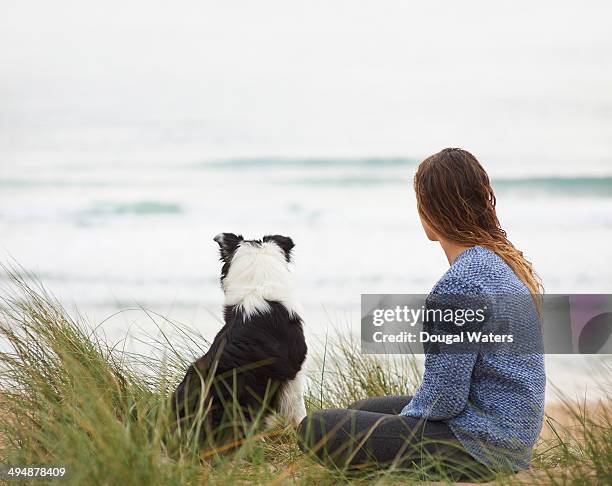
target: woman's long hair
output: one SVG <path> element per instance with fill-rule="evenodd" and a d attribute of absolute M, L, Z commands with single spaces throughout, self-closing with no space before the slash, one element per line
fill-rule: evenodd
<path fill-rule="evenodd" d="M 543 292 L 543 286 L 530 261 L 508 240 L 506 232 L 502 229 L 496 214 L 496 199 L 487 174 L 475 157 L 467 151 L 456 148 L 447 148 L 427 158 L 419 165 L 414 180 L 418 211 L 423 221 L 440 237 L 462 245 L 477 245 L 490 249 L 503 259 L 523 282 L 534 297 Z"/>

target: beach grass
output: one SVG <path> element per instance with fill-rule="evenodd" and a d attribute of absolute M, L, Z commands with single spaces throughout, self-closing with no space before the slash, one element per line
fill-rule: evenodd
<path fill-rule="evenodd" d="M 148 352 L 139 355 L 125 351 L 122 340 L 114 342 L 78 315 L 71 316 L 34 278 L 8 268 L 0 302 L 0 464 L 27 465 L 55 465 L 65 467 L 67 472 L 62 484 L 321 484 L 408 484 L 423 481 L 445 481 L 445 477 L 430 477 L 424 469 L 411 472 L 388 470 L 355 472 L 325 468 L 299 450 L 294 429 L 280 425 L 268 430 L 245 425 L 245 439 L 233 445 L 231 454 L 221 448 L 199 446 L 196 433 L 177 433 L 169 408 L 169 397 L 191 360 L 205 351 L 209 343 L 201 336 L 179 324 L 166 321 L 157 336 L 148 338 Z M 548 416 L 529 471 L 513 476 L 500 476 L 493 482 L 503 484 L 612 484 L 612 412 L 609 398 L 599 403 L 562 400 Z M 306 400 L 308 411 L 329 407 L 344 407 L 357 399 L 388 394 L 410 394 L 418 382 L 420 370 L 412 357 L 395 358 L 361 354 L 355 340 L 342 333 L 330 336 L 320 347 L 321 352 L 313 357 Z M 163 318 L 141 310 L 153 322 Z"/>

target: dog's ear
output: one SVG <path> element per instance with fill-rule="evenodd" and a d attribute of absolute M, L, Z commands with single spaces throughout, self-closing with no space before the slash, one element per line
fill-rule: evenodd
<path fill-rule="evenodd" d="M 295 245 L 293 241 L 290 237 L 279 235 L 268 235 L 263 237 L 263 242 L 273 242 L 276 244 L 284 251 L 287 262 L 289 262 L 291 257 L 291 252 Z"/>
<path fill-rule="evenodd" d="M 221 259 L 226 262 L 230 259 L 232 255 L 238 246 L 243 240 L 242 235 L 237 235 L 233 233 L 220 233 L 214 237 L 214 241 L 219 244 L 220 250 Z"/>

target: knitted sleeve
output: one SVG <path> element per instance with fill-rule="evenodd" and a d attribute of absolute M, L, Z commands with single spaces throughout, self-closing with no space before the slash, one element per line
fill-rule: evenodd
<path fill-rule="evenodd" d="M 483 320 L 468 322 L 455 317 L 451 319 L 438 317 L 430 322 L 423 322 L 423 329 L 429 333 L 444 337 L 441 342 L 425 345 L 425 359 L 423 380 L 409 404 L 402 410 L 401 415 L 405 415 L 432 420 L 447 420 L 460 414 L 466 406 L 470 389 L 472 372 L 477 359 L 479 347 L 478 343 L 471 343 L 466 337 L 468 332 L 480 329 L 485 325 Z M 450 277 L 438 283 L 427 300 L 427 309 L 437 309 L 445 313 L 440 315 L 459 316 L 465 309 L 487 309 L 487 301 L 479 286 L 456 277 Z"/>

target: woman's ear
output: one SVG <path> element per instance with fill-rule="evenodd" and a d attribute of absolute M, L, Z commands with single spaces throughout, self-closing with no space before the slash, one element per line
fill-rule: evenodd
<path fill-rule="evenodd" d="M 214 241 L 218 243 L 220 250 L 221 259 L 225 262 L 229 260 L 239 245 L 243 240 L 242 235 L 237 235 L 233 233 L 220 233 L 214 237 Z"/>

